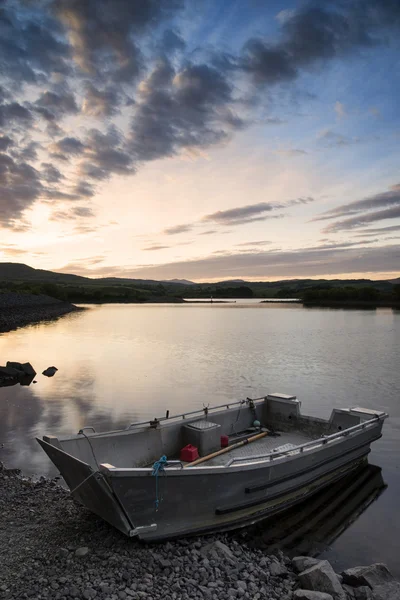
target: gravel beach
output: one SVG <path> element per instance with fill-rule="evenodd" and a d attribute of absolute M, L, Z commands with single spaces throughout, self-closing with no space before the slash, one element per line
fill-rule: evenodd
<path fill-rule="evenodd" d="M 6 332 L 31 323 L 53 319 L 65 314 L 82 309 L 70 303 L 61 301 L 46 295 L 39 295 L 11 292 L 0 293 L 0 332 Z"/>
<path fill-rule="evenodd" d="M 64 600 L 80 599 L 129 600 L 168 598 L 174 599 L 205 598 L 211 600 L 239 598 L 290 600 L 296 580 L 290 560 L 284 557 L 267 557 L 261 550 L 252 550 L 224 535 L 213 536 L 149 545 L 127 538 L 74 502 L 67 491 L 56 482 L 42 478 L 37 481 L 22 477 L 18 471 L 5 469 L 1 464 L 0 472 L 0 598 L 26 598 Z"/>
<path fill-rule="evenodd" d="M 183 600 L 196 599 L 219 600 L 246 599 L 287 600 L 400 600 L 400 583 L 395 580 L 384 564 L 350 568 L 338 575 L 327 560 L 302 556 L 291 559 L 281 554 L 267 556 L 262 550 L 249 547 L 237 537 L 224 534 L 179 540 L 151 545 L 126 537 L 76 503 L 56 479 L 50 480 L 41 477 L 38 481 L 22 476 L 19 470 L 7 469 L 0 461 L 0 599 L 71 600 L 155 600 L 162 599 Z"/>

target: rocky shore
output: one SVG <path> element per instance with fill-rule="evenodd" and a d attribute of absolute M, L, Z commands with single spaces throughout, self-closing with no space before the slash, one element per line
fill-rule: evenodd
<path fill-rule="evenodd" d="M 194 598 L 212 600 L 250 599 L 287 600 L 392 600 L 400 598 L 400 585 L 392 577 L 384 565 L 375 565 L 348 570 L 338 576 L 328 562 L 306 557 L 298 557 L 292 560 L 282 554 L 267 556 L 262 550 L 252 549 L 228 535 L 210 536 L 149 545 L 127 538 L 74 502 L 67 491 L 54 480 L 25 478 L 16 470 L 8 470 L 0 462 L 0 598 L 9 599 L 30 598 L 41 600 L 154 600 L 158 599 L 187 600 Z"/>
<path fill-rule="evenodd" d="M 25 325 L 45 320 L 53 319 L 65 314 L 82 309 L 72 304 L 58 300 L 49 296 L 12 292 L 0 293 L 0 332 L 4 332 L 12 330 Z"/>

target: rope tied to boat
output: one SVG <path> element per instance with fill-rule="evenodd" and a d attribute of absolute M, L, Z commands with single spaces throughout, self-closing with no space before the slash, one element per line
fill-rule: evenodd
<path fill-rule="evenodd" d="M 165 466 L 167 466 L 167 457 L 163 454 L 158 461 L 154 462 L 153 467 L 152 476 L 156 477 L 156 491 L 155 508 L 157 512 L 159 507 L 160 502 L 159 493 L 159 489 L 158 478 L 160 473 L 166 474 L 165 470 Z"/>

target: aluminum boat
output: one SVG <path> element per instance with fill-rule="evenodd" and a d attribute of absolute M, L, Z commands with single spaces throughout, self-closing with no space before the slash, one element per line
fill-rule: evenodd
<path fill-rule="evenodd" d="M 122 431 L 96 432 L 93 427 L 85 427 L 75 435 L 61 439 L 50 435 L 37 440 L 60 472 L 75 498 L 90 510 L 127 535 L 150 541 L 242 527 L 279 513 L 345 476 L 366 462 L 371 443 L 379 438 L 387 413 L 359 407 L 334 409 L 328 420 L 302 415 L 300 402 L 296 397 L 279 393 L 271 393 L 262 398 L 248 399 L 170 417 L 168 413 L 162 418 L 132 424 Z M 182 461 L 182 448 L 197 449 L 200 458 L 191 462 Z"/>

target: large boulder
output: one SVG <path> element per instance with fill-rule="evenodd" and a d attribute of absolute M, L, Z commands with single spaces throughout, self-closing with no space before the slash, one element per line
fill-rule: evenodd
<path fill-rule="evenodd" d="M 382 563 L 375 563 L 374 565 L 357 567 L 348 569 L 342 572 L 343 582 L 354 587 L 367 586 L 373 589 L 378 586 L 393 582 L 394 578 L 388 569 L 387 566 Z"/>
<path fill-rule="evenodd" d="M 6 365 L 8 366 L 0 366 L 0 376 L 7 377 L 12 377 L 17 378 L 21 375 L 21 371 L 13 367 Z"/>
<path fill-rule="evenodd" d="M 303 589 L 299 589 L 294 592 L 293 596 L 293 600 L 333 600 L 332 595 L 322 592 L 307 590 Z"/>
<path fill-rule="evenodd" d="M 25 374 L 33 377 L 36 375 L 36 371 L 34 370 L 32 366 L 29 362 L 25 363 L 21 363 L 17 362 L 7 361 L 6 366 L 7 367 L 14 369 Z"/>
<path fill-rule="evenodd" d="M 353 588 L 353 592 L 355 600 L 374 600 L 373 593 L 369 587 L 367 586 L 361 586 L 357 588 Z"/>
<path fill-rule="evenodd" d="M 400 583 L 397 581 L 391 581 L 373 588 L 371 598 L 374 600 L 400 600 Z"/>
<path fill-rule="evenodd" d="M 346 596 L 339 579 L 329 562 L 325 560 L 318 561 L 318 563 L 302 572 L 298 576 L 300 581 L 301 587 L 305 589 L 324 592 L 331 595 L 336 600 L 345 600 Z"/>
<path fill-rule="evenodd" d="M 306 556 L 297 556 L 292 559 L 292 564 L 295 571 L 299 573 L 319 563 L 321 559 L 318 559 Z"/>

